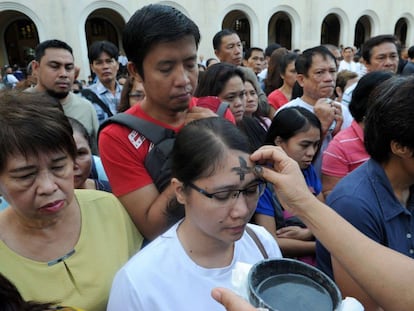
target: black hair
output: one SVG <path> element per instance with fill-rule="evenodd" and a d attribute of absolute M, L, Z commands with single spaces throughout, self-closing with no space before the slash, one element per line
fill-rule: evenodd
<path fill-rule="evenodd" d="M 303 53 L 299 55 L 295 63 L 295 67 L 298 74 L 302 74 L 307 77 L 308 77 L 308 73 L 310 68 L 311 68 L 313 61 L 313 57 L 316 55 L 320 55 L 325 60 L 329 58 L 331 58 L 335 63 L 336 65 L 336 59 L 334 55 L 329 51 L 329 49 L 324 46 L 317 46 L 303 51 Z"/>
<path fill-rule="evenodd" d="M 5 311 L 37 311 L 54 310 L 53 303 L 40 303 L 32 301 L 26 302 L 23 298 L 14 284 L 2 274 L 0 272 L 0 299 L 1 303 L 0 310 Z"/>
<path fill-rule="evenodd" d="M 397 40 L 395 36 L 393 35 L 377 35 L 379 36 L 372 37 L 363 43 L 362 50 L 362 56 L 364 60 L 367 64 L 370 64 L 371 57 L 373 48 L 381 44 L 386 43 L 393 43 L 398 49 L 397 44 Z"/>
<path fill-rule="evenodd" d="M 391 158 L 391 143 L 395 142 L 409 149 L 414 153 L 414 107 L 413 103 L 414 93 L 414 76 L 394 76 L 378 85 L 371 96 L 368 111 L 365 120 L 364 137 L 364 141 L 366 149 L 371 158 L 380 163 L 385 163 Z"/>
<path fill-rule="evenodd" d="M 241 120 L 237 122 L 237 126 L 246 136 L 248 138 L 251 149 L 251 152 L 255 151 L 263 145 L 265 140 L 266 134 L 267 133 L 265 129 L 258 118 L 245 116 Z"/>
<path fill-rule="evenodd" d="M 247 60 L 250 58 L 253 52 L 254 51 L 258 51 L 263 53 L 264 55 L 263 49 L 258 47 L 252 47 L 248 49 L 247 50 L 244 54 L 244 59 Z"/>
<path fill-rule="evenodd" d="M 189 123 L 177 134 L 172 153 L 172 177 L 176 178 L 183 183 L 185 192 L 188 188 L 189 184 L 200 178 L 208 177 L 214 174 L 214 173 L 226 156 L 226 151 L 230 149 L 241 151 L 247 153 L 251 152 L 250 144 L 246 136 L 232 123 L 224 118 L 216 117 L 210 117 L 193 121 Z M 167 213 L 170 222 L 174 222 L 183 217 L 184 217 L 184 207 L 175 198 L 168 204 Z"/>
<path fill-rule="evenodd" d="M 199 29 L 194 22 L 177 9 L 170 6 L 158 4 L 151 4 L 141 8 L 135 12 L 126 24 L 123 33 L 123 46 L 127 57 L 134 65 L 140 75 L 144 80 L 143 63 L 145 58 L 150 52 L 155 44 L 163 42 L 173 42 L 181 39 L 185 36 L 193 36 L 197 49 L 200 41 L 200 34 Z"/>
<path fill-rule="evenodd" d="M 53 40 L 47 40 L 40 43 L 36 46 L 35 50 L 35 54 L 34 61 L 35 59 L 38 63 L 45 54 L 45 50 L 51 48 L 68 50 L 73 57 L 73 51 L 71 47 L 66 43 L 62 41 L 55 39 L 51 39 Z"/>
<path fill-rule="evenodd" d="M 90 136 L 87 131 L 87 130 L 83 124 L 76 119 L 75 119 L 71 117 L 67 117 L 72 127 L 74 134 L 75 132 L 81 134 L 87 142 L 89 147 L 91 148 L 92 144 Z"/>
<path fill-rule="evenodd" d="M 412 46 L 410 46 L 407 51 L 408 58 L 409 57 L 412 61 L 414 58 L 414 45 Z"/>
<path fill-rule="evenodd" d="M 219 61 L 215 58 L 210 58 L 206 60 L 206 68 L 208 68 L 211 62 L 214 61 Z"/>
<path fill-rule="evenodd" d="M 116 45 L 111 42 L 107 41 L 103 40 L 105 41 L 96 41 L 91 44 L 88 51 L 88 55 L 89 63 L 91 64 L 100 57 L 100 55 L 104 52 L 116 60 L 117 60 L 119 55 L 119 51 Z"/>
<path fill-rule="evenodd" d="M 212 96 L 218 96 L 223 90 L 228 80 L 235 76 L 239 76 L 244 83 L 245 80 L 243 72 L 236 66 L 232 64 L 223 62 L 225 63 L 220 63 L 214 64 L 207 68 L 207 69 L 201 78 L 199 83 L 195 91 L 194 95 L 195 97 Z"/>
<path fill-rule="evenodd" d="M 278 137 L 285 141 L 289 140 L 290 138 L 294 136 L 298 133 L 307 131 L 312 126 L 318 129 L 322 133 L 321 123 L 315 114 L 308 110 L 302 107 L 296 106 L 282 109 L 276 114 L 272 121 L 271 125 L 268 130 L 264 143 L 267 145 L 275 145 L 274 141 Z"/>
<path fill-rule="evenodd" d="M 194 121 L 187 124 L 177 135 L 172 154 L 172 176 L 184 183 L 185 185 L 200 178 L 211 176 L 219 165 L 224 160 L 226 149 L 233 149 L 247 153 L 251 152 L 249 143 L 245 135 L 232 123 L 224 118 L 214 117 L 210 117 Z"/>
<path fill-rule="evenodd" d="M 37 155 L 42 152 L 60 151 L 64 151 L 74 160 L 76 157 L 76 146 L 72 134 L 72 128 L 61 106 L 57 100 L 42 92 L 36 93 L 13 91 L 0 92 L 0 99 L 0 172 L 3 171 L 10 156 L 20 153 L 24 156 Z"/>
<path fill-rule="evenodd" d="M 368 108 L 369 98 L 373 90 L 382 82 L 394 76 L 392 73 L 385 71 L 373 71 L 363 76 L 358 82 L 352 94 L 352 98 L 349 106 L 349 110 L 352 116 L 356 122 L 362 122 L 366 114 Z"/>
<path fill-rule="evenodd" d="M 286 53 L 288 54 L 283 55 L 280 59 L 279 63 L 280 67 L 280 72 L 281 74 L 285 74 L 286 72 L 286 70 L 289 64 L 296 61 L 298 57 L 298 54 L 290 52 Z"/>
<path fill-rule="evenodd" d="M 219 50 L 222 40 L 223 37 L 235 34 L 237 34 L 237 32 L 235 30 L 231 29 L 223 29 L 215 34 L 212 41 L 214 50 Z"/>
<path fill-rule="evenodd" d="M 273 43 L 271 44 L 266 47 L 264 52 L 265 56 L 266 57 L 270 57 L 274 50 L 278 49 L 282 47 L 280 44 L 276 43 Z"/>

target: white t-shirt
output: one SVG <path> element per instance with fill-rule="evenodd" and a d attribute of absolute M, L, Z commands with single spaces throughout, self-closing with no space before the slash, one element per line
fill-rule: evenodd
<path fill-rule="evenodd" d="M 241 262 L 253 264 L 263 259 L 263 256 L 254 240 L 245 232 L 240 240 L 235 242 L 234 256 L 231 264 L 227 267 L 210 269 L 199 266 L 187 255 L 178 238 L 176 232 L 179 222 L 135 255 L 117 274 L 113 283 L 107 309 L 108 311 L 149 310 L 153 311 L 158 310 L 191 310 L 204 311 L 224 310 L 224 308 L 212 298 L 210 292 L 216 286 L 231 288 L 232 271 L 235 267 L 236 262 Z M 262 227 L 249 224 L 262 243 L 268 254 L 269 258 L 281 258 L 282 254 L 274 238 Z"/>

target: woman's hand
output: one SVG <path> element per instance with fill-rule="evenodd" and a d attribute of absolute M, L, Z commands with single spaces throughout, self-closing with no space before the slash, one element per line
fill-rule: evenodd
<path fill-rule="evenodd" d="M 276 233 L 278 238 L 287 238 L 304 241 L 310 241 L 314 238 L 310 230 L 306 228 L 304 228 L 297 226 L 288 226 L 277 230 Z"/>

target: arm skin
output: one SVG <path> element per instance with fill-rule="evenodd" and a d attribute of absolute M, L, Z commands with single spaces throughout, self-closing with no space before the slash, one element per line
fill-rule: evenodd
<path fill-rule="evenodd" d="M 365 311 L 377 311 L 384 310 L 378 306 L 378 305 L 358 284 L 347 272 L 335 258 L 331 256 L 332 266 L 335 282 L 341 290 L 343 297 L 353 297 L 357 299 L 364 307 Z"/>
<path fill-rule="evenodd" d="M 332 209 L 317 199 L 307 191 L 307 187 L 297 163 L 286 155 L 280 147 L 264 146 L 251 155 L 251 160 L 263 163 L 273 163 L 273 169 L 262 167 L 257 168 L 257 175 L 274 184 L 276 192 L 284 208 L 300 218 L 328 250 L 335 259 L 365 292 L 380 306 L 385 310 L 392 310 L 407 311 L 414 310 L 414 298 L 412 284 L 414 277 L 414 260 L 404 255 L 383 246 L 366 237 Z"/>
<path fill-rule="evenodd" d="M 168 229 L 168 224 L 166 214 L 166 208 L 169 202 L 175 195 L 174 189 L 170 185 L 160 194 L 153 183 L 146 186 L 131 192 L 118 198 L 126 209 L 134 223 L 142 235 L 149 240 L 152 240 Z"/>

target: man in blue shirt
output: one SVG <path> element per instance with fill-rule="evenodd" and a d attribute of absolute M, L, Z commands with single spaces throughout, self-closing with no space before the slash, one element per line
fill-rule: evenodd
<path fill-rule="evenodd" d="M 364 133 L 366 149 L 371 159 L 343 178 L 328 197 L 326 203 L 363 233 L 375 241 L 392 249 L 414 258 L 414 243 L 413 239 L 414 225 L 413 211 L 414 205 L 413 187 L 414 183 L 414 107 L 412 100 L 414 93 L 414 77 L 394 77 L 379 85 L 373 94 L 368 112 L 366 116 Z M 357 298 L 364 306 L 366 310 L 376 310 L 377 306 L 373 301 L 357 284 L 335 258 L 331 256 L 321 244 L 317 242 L 317 264 L 323 271 L 332 276 L 340 288 L 344 297 L 349 296 Z"/>
<path fill-rule="evenodd" d="M 88 88 L 95 93 L 97 97 L 92 97 L 83 93 L 83 96 L 87 97 L 93 104 L 97 113 L 99 124 L 109 117 L 117 113 L 117 108 L 119 104 L 121 95 L 122 87 L 117 80 L 117 75 L 119 67 L 118 59 L 119 51 L 117 47 L 112 43 L 108 41 L 96 41 L 89 47 L 88 56 L 91 69 L 96 75 L 98 81 Z"/>

